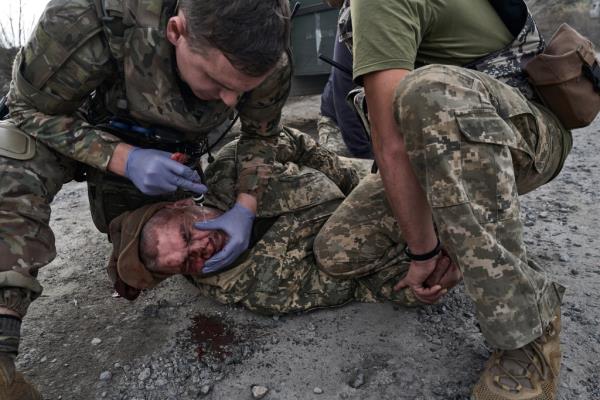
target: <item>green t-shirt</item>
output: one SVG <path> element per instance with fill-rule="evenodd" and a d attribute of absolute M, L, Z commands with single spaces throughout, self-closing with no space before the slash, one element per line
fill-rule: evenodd
<path fill-rule="evenodd" d="M 352 0 L 351 9 L 353 35 L 354 71 L 354 78 L 358 79 L 368 73 L 390 69 L 400 69 L 413 70 L 415 65 L 438 64 L 463 65 L 504 47 L 515 39 L 487 0 Z"/>

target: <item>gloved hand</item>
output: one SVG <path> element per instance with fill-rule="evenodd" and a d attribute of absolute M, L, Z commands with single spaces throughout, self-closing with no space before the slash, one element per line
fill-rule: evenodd
<path fill-rule="evenodd" d="M 200 177 L 196 171 L 176 161 L 170 159 L 171 153 L 163 151 L 151 149 L 134 148 L 129 154 L 126 165 L 125 175 L 129 178 L 140 191 L 148 195 L 158 195 L 176 191 L 178 188 L 199 194 L 204 194 L 207 190 L 206 186 L 201 183 Z"/>
<path fill-rule="evenodd" d="M 15 371 L 14 358 L 11 354 L 0 353 L 0 399 L 5 400 L 42 400 L 40 393 L 27 381 L 26 381 L 21 373 Z"/>
<path fill-rule="evenodd" d="M 245 207 L 238 203 L 236 203 L 233 208 L 218 218 L 205 222 L 199 222 L 194 225 L 196 229 L 205 230 L 223 230 L 228 236 L 228 242 L 222 250 L 207 261 L 202 270 L 203 273 L 211 273 L 219 271 L 232 263 L 248 248 L 255 214 Z"/>

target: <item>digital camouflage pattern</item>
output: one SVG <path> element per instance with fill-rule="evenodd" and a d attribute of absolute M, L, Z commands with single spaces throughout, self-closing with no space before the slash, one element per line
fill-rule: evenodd
<path fill-rule="evenodd" d="M 322 115 L 321 115 L 317 122 L 317 128 L 319 144 L 341 156 L 352 157 L 347 147 L 344 142 L 340 128 L 332 118 Z"/>
<path fill-rule="evenodd" d="M 19 161 L 0 156 L 0 294 L 0 302 L 24 315 L 30 301 L 39 295 L 42 289 L 35 278 L 38 269 L 55 258 L 54 236 L 48 225 L 51 201 L 62 185 L 75 177 L 82 164 L 104 172 L 116 146 L 122 139 L 96 128 L 88 119 L 100 120 L 116 115 L 147 127 L 159 127 L 179 133 L 179 140 L 199 144 L 211 130 L 229 119 L 232 111 L 219 102 L 206 102 L 196 99 L 176 79 L 172 49 L 165 38 L 165 25 L 175 6 L 175 0 L 51 0 L 28 42 L 21 50 L 16 58 L 8 101 L 11 122 L 36 141 L 37 153 L 31 160 Z M 255 90 L 244 98 L 238 107 L 242 124 L 242 136 L 261 137 L 266 144 L 281 132 L 280 115 L 289 92 L 291 68 L 285 53 L 271 75 Z M 240 154 L 240 177 L 237 190 L 261 197 L 272 166 L 261 163 L 275 158 L 265 149 L 247 148 L 257 154 Z"/>
<path fill-rule="evenodd" d="M 476 305 L 478 322 L 485 337 L 492 346 L 502 349 L 513 349 L 523 346 L 540 336 L 560 305 L 564 288 L 549 279 L 544 269 L 528 257 L 524 243 L 518 195 L 529 191 L 551 180 L 560 170 L 572 144 L 570 132 L 564 129 L 553 114 L 543 107 L 526 100 L 520 92 L 483 73 L 453 66 L 432 65 L 412 72 L 400 84 L 396 93 L 395 116 L 403 136 L 413 168 L 432 208 L 434 220 L 441 242 L 463 273 L 466 290 Z M 399 253 L 400 232 L 386 203 L 381 178 L 373 176 L 362 181 L 328 221 L 316 240 L 315 251 L 322 268 L 327 272 L 346 276 L 354 271 L 360 272 L 365 250 L 362 244 L 381 241 L 377 254 L 366 256 L 382 260 L 378 265 L 385 265 L 385 257 Z M 377 207 L 379 211 L 372 221 L 358 217 L 372 214 Z"/>
<path fill-rule="evenodd" d="M 528 9 L 527 18 L 523 27 L 513 42 L 504 48 L 471 63 L 465 67 L 484 72 L 493 77 L 511 86 L 519 89 L 526 98 L 533 100 L 538 98 L 528 81 L 527 75 L 522 68 L 526 61 L 541 53 L 545 47 L 545 42 L 529 10 Z M 522 7 L 527 8 L 524 2 Z"/>
<path fill-rule="evenodd" d="M 405 305 L 417 305 L 416 300 L 409 291 L 393 292 L 393 287 L 406 272 L 409 265 L 405 255 L 401 252 L 390 258 L 388 263 L 374 270 L 366 268 L 360 276 L 347 277 L 357 279 L 340 279 L 323 272 L 318 268 L 312 248 L 315 236 L 349 191 L 358 183 L 357 175 L 354 169 L 348 166 L 331 152 L 321 148 L 309 137 L 294 130 L 284 129 L 276 144 L 277 152 L 276 173 L 270 177 L 268 189 L 262 199 L 270 205 L 264 204 L 255 223 L 254 236 L 258 238 L 248 251 L 238 260 L 232 269 L 209 278 L 190 278 L 203 294 L 224 303 L 242 305 L 253 311 L 268 314 L 279 314 L 342 305 L 353 300 L 369 302 L 388 300 Z M 218 154 L 215 162 L 206 171 L 208 185 L 211 190 L 206 196 L 206 204 L 225 210 L 236 200 L 232 195 L 239 166 L 238 155 L 242 147 L 253 145 L 248 141 L 239 140 L 226 145 Z M 377 241 L 363 245 L 365 253 L 376 254 Z"/>

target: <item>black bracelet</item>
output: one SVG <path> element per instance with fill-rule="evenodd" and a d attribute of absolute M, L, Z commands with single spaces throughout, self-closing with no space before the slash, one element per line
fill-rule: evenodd
<path fill-rule="evenodd" d="M 426 261 L 431 259 L 437 256 L 441 251 L 441 243 L 438 237 L 437 240 L 437 244 L 435 248 L 431 251 L 424 254 L 413 254 L 408 247 L 408 245 L 405 247 L 404 252 L 408 258 L 414 261 Z"/>

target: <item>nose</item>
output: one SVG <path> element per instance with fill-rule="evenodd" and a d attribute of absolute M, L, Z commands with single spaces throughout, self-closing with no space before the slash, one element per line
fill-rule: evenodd
<path fill-rule="evenodd" d="M 219 93 L 219 96 L 222 102 L 226 104 L 229 107 L 233 108 L 237 104 L 239 96 L 239 93 L 236 92 L 231 90 L 226 89 L 222 89 Z"/>

